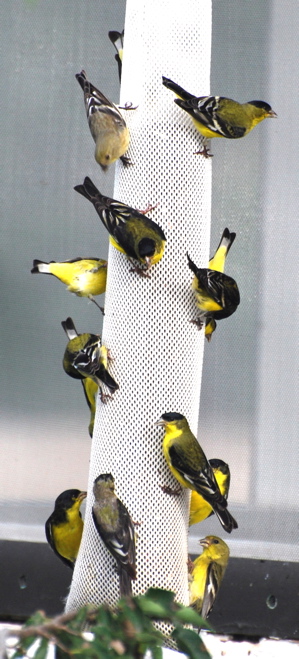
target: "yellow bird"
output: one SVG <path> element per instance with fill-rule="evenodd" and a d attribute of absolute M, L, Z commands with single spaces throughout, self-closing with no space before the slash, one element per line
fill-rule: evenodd
<path fill-rule="evenodd" d="M 192 283 L 192 287 L 195 294 L 196 304 L 200 311 L 199 319 L 193 322 L 201 328 L 203 322 L 211 323 L 211 320 L 218 320 L 229 317 L 235 312 L 240 302 L 240 296 L 238 287 L 236 281 L 231 277 L 219 271 L 205 268 L 197 268 L 187 253 L 188 263 L 189 267 L 195 276 Z"/>
<path fill-rule="evenodd" d="M 122 65 L 123 55 L 123 49 L 124 29 L 121 33 L 117 31 L 109 31 L 108 34 L 110 40 L 114 46 L 116 50 L 115 59 L 118 65 L 119 82 L 120 81 L 121 82 Z"/>
<path fill-rule="evenodd" d="M 87 492 L 76 489 L 70 489 L 61 493 L 56 499 L 54 510 L 46 522 L 45 527 L 46 538 L 49 544 L 55 553 L 62 561 L 65 564 L 72 569 L 76 560 L 80 545 L 83 529 L 83 523 L 80 508 L 82 502 L 87 495 Z"/>
<path fill-rule="evenodd" d="M 237 139 L 245 136 L 259 123 L 267 118 L 272 118 L 277 116 L 269 104 L 263 101 L 255 100 L 241 104 L 229 98 L 218 96 L 211 96 L 197 97 L 188 92 L 168 78 L 162 76 L 163 85 L 172 91 L 179 97 L 175 99 L 175 103 L 190 115 L 197 131 L 204 137 L 203 142 L 204 148 L 196 153 L 201 154 L 206 157 L 210 157 L 209 150 L 207 147 L 207 142 L 209 138 L 219 137 L 231 139 Z"/>
<path fill-rule="evenodd" d="M 66 320 L 61 322 L 62 326 L 69 339 L 69 341 L 66 347 L 63 359 L 63 368 L 68 375 L 76 379 L 91 378 L 100 388 L 102 402 L 106 402 L 106 399 L 111 398 L 110 394 L 103 394 L 102 388 L 102 384 L 106 385 L 112 394 L 120 387 L 111 376 L 107 369 L 109 356 L 109 351 L 105 346 L 101 346 L 101 339 L 99 335 L 91 334 L 90 333 L 78 334 L 72 319 L 69 316 Z"/>
<path fill-rule="evenodd" d="M 84 99 L 87 117 L 91 134 L 96 144 L 95 151 L 95 159 L 104 171 L 113 163 L 120 158 L 126 167 L 130 162 L 129 158 L 124 155 L 129 147 L 130 139 L 130 135 L 125 121 L 116 106 L 110 101 L 95 87 L 88 81 L 84 69 L 76 77 L 84 93 Z"/>
<path fill-rule="evenodd" d="M 229 533 L 238 526 L 236 521 L 231 515 L 227 509 L 227 501 L 220 491 L 212 469 L 204 453 L 195 436 L 191 431 L 186 418 L 179 413 L 173 412 L 168 413 L 164 413 L 157 424 L 164 427 L 165 433 L 163 444 L 163 452 L 167 463 L 172 473 L 177 480 L 183 487 L 194 490 L 204 498 L 214 511 L 224 529 Z"/>
<path fill-rule="evenodd" d="M 94 258 L 86 258 L 78 257 L 74 259 L 61 262 L 45 262 L 35 259 L 30 273 L 43 273 L 53 275 L 63 283 L 67 285 L 67 290 L 75 294 L 80 297 L 87 297 L 97 305 L 103 313 L 103 308 L 99 306 L 93 296 L 103 294 L 106 290 L 107 268 L 107 261 L 102 259 Z"/>
<path fill-rule="evenodd" d="M 203 497 L 203 496 L 194 490 L 192 490 L 191 494 L 189 518 L 189 526 L 200 522 L 204 520 L 208 517 L 213 514 L 213 508 Z M 228 464 L 219 459 L 212 459 L 208 461 L 212 468 L 214 475 L 216 481 L 221 494 L 227 499 L 230 485 L 230 472 Z"/>
<path fill-rule="evenodd" d="M 208 266 L 209 269 L 221 272 L 223 273 L 225 264 L 226 257 L 231 246 L 235 239 L 236 235 L 234 232 L 230 232 L 228 228 L 225 228 L 222 234 L 220 242 L 214 255 L 210 260 Z M 207 316 L 205 320 L 205 336 L 210 343 L 212 335 L 215 330 L 216 330 L 217 324 L 214 318 Z M 190 321 L 198 325 L 198 320 L 194 320 Z"/>
<path fill-rule="evenodd" d="M 212 609 L 228 563 L 230 551 L 227 545 L 220 537 L 210 535 L 199 541 L 200 545 L 204 548 L 202 554 L 195 559 L 190 576 L 189 590 L 190 604 L 203 618 L 207 618 Z"/>
<path fill-rule="evenodd" d="M 120 202 L 104 196 L 99 191 L 93 183 L 90 178 L 86 177 L 82 185 L 77 185 L 74 189 L 90 201 L 94 206 L 100 218 L 110 235 L 110 241 L 115 248 L 129 257 L 137 260 L 144 265 L 146 270 L 159 261 L 162 257 L 165 249 L 166 239 L 163 231 L 158 225 L 145 215 L 134 209 Z M 137 267 L 133 268 L 133 270 L 144 276 L 148 276 L 146 272 Z"/>
<path fill-rule="evenodd" d="M 114 477 L 110 474 L 102 474 L 97 477 L 94 482 L 93 492 L 95 497 L 95 501 L 92 508 L 92 515 L 95 526 L 101 538 L 112 555 L 116 559 L 119 571 L 120 587 L 120 597 L 131 596 L 132 592 L 131 581 L 136 579 L 136 558 L 134 525 L 127 509 L 115 493 Z"/>

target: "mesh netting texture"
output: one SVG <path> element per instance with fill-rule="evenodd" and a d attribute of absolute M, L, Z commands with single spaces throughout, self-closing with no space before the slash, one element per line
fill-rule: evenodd
<path fill-rule="evenodd" d="M 204 336 L 190 320 L 197 317 L 191 286 L 192 276 L 187 264 L 186 251 L 199 267 L 207 267 L 209 249 L 211 190 L 211 161 L 193 153 L 201 147 L 200 138 L 187 114 L 174 104 L 174 94 L 162 86 L 162 75 L 169 77 L 192 93 L 204 95 L 209 93 L 211 33 L 211 0 L 187 0 L 182 4 L 167 0 L 127 0 L 121 103 L 132 102 L 137 110 L 123 112 L 131 134 L 129 155 L 134 165 L 126 168 L 117 162 L 114 198 L 138 209 L 145 209 L 149 203 L 158 206 L 148 215 L 164 229 L 167 241 L 164 256 L 150 271 L 150 280 L 130 271 L 131 265 L 126 257 L 110 245 L 108 277 L 102 342 L 111 350 L 113 360 L 110 371 L 120 387 L 108 404 L 98 401 L 92 446 L 84 532 L 66 607 L 68 611 L 89 603 L 115 603 L 119 597 L 119 578 L 115 568 L 115 562 L 98 535 L 92 520 L 93 482 L 100 473 L 113 473 L 117 493 L 137 525 L 137 580 L 132 582 L 133 594 L 143 593 L 150 586 L 174 590 L 179 601 L 188 605 L 187 552 L 189 493 L 186 489 L 178 496 L 169 496 L 162 491 L 160 485 L 177 485 L 165 461 L 162 451 L 162 430 L 154 425 L 164 412 L 175 411 L 184 414 L 196 435 L 199 404 Z M 101 181 L 98 188 L 105 194 Z"/>

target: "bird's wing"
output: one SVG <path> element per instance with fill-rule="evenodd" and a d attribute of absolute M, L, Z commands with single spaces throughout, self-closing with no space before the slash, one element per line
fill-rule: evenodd
<path fill-rule="evenodd" d="M 200 494 L 210 503 L 210 499 L 217 500 L 219 495 L 220 499 L 223 499 L 216 482 L 211 468 L 208 464 L 200 470 L 194 468 L 193 465 L 192 458 L 187 462 L 185 453 L 178 444 L 170 446 L 169 451 L 169 455 L 173 466 L 187 482 L 193 485 L 197 492 Z"/>
<path fill-rule="evenodd" d="M 221 580 L 221 576 L 220 572 L 219 567 L 215 562 L 211 562 L 207 570 L 207 575 L 204 595 L 202 605 L 202 609 L 201 614 L 203 618 L 207 618 L 213 607 L 219 588 Z"/>

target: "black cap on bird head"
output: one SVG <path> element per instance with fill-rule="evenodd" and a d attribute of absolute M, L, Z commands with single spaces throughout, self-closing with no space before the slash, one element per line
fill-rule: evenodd
<path fill-rule="evenodd" d="M 185 417 L 181 414 L 178 412 L 164 412 L 166 413 L 162 414 L 161 419 L 162 419 L 168 423 L 169 423 L 172 421 L 183 421 L 183 420 Z"/>
<path fill-rule="evenodd" d="M 266 112 L 268 116 L 272 117 L 276 117 L 277 115 L 272 109 L 270 105 L 267 103 L 263 101 L 257 100 L 253 100 L 248 102 L 249 104 L 254 106 Z"/>
<path fill-rule="evenodd" d="M 151 257 L 154 255 L 155 251 L 155 244 L 154 240 L 150 238 L 144 237 L 139 241 L 138 248 L 139 254 L 141 258 Z"/>
<path fill-rule="evenodd" d="M 70 489 L 63 492 L 56 498 L 55 503 L 55 507 L 67 509 L 71 507 L 76 500 L 80 497 L 81 500 L 86 497 L 87 493 L 86 492 L 82 492 L 78 489 Z"/>

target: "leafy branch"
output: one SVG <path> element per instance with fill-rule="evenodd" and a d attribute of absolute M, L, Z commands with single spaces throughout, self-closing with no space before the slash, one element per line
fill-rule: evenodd
<path fill-rule="evenodd" d="M 56 659 L 68 659 L 73 656 L 82 659 L 143 659 L 145 652 L 150 649 L 153 659 L 162 659 L 162 647 L 167 642 L 167 638 L 153 623 L 161 622 L 171 626 L 172 630 L 169 637 L 175 641 L 179 650 L 183 652 L 191 659 L 209 659 L 210 656 L 198 634 L 183 625 L 191 625 L 198 628 L 207 623 L 192 609 L 174 602 L 174 592 L 151 588 L 143 595 L 120 600 L 113 611 L 106 604 L 97 608 L 89 606 L 83 607 L 78 611 L 60 615 L 52 619 L 47 618 L 43 612 L 37 611 L 18 632 L 18 643 L 12 659 L 23 658 L 36 640 L 38 641 L 33 659 L 46 659 L 50 642 L 56 646 Z"/>

